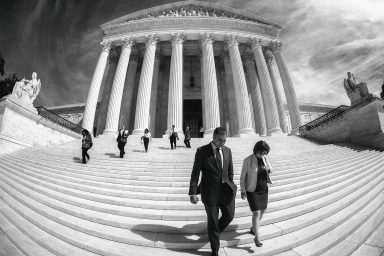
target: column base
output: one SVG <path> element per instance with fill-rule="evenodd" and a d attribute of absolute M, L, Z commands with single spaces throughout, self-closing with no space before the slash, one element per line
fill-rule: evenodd
<path fill-rule="evenodd" d="M 104 131 L 102 135 L 112 135 L 116 136 L 118 133 L 118 131 L 109 129 L 108 129 L 104 130 Z"/>
<path fill-rule="evenodd" d="M 205 129 L 203 136 L 203 138 L 212 138 L 215 128 L 210 128 L 206 130 Z M 228 130 L 227 133 L 228 135 Z"/>
<path fill-rule="evenodd" d="M 283 134 L 283 133 L 280 127 L 274 127 L 276 128 L 269 129 L 267 132 L 267 136 L 272 136 L 272 134 L 276 134 L 275 135 L 279 134 Z"/>
<path fill-rule="evenodd" d="M 252 128 L 242 128 L 244 129 L 240 129 L 238 132 L 239 136 L 242 137 L 250 135 L 256 135 L 256 133 L 254 129 Z"/>
<path fill-rule="evenodd" d="M 134 130 L 133 130 L 131 135 L 136 136 L 143 136 L 144 134 L 144 129 L 136 129 Z"/>
<path fill-rule="evenodd" d="M 290 134 L 288 135 L 299 135 L 299 128 L 296 128 L 292 129 Z"/>

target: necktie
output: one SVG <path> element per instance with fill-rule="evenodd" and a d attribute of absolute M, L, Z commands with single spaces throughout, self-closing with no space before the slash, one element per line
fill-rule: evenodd
<path fill-rule="evenodd" d="M 216 161 L 219 167 L 219 170 L 222 171 L 222 160 L 220 152 L 220 149 L 218 148 L 216 148 Z"/>

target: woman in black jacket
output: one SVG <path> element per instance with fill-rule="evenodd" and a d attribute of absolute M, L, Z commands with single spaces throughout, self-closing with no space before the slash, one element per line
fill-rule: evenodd
<path fill-rule="evenodd" d="M 92 139 L 91 135 L 87 129 L 83 129 L 82 132 L 83 137 L 82 140 L 82 163 L 85 165 L 88 159 L 89 162 L 90 157 L 88 153 L 86 152 L 93 146 Z M 85 159 L 87 158 L 87 160 Z"/>

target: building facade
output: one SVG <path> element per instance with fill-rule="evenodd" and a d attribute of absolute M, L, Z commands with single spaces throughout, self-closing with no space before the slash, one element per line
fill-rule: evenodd
<path fill-rule="evenodd" d="M 295 134 L 301 124 L 300 112 L 290 75 L 282 55 L 282 44 L 279 38 L 280 26 L 264 18 L 228 7 L 199 1 L 190 0 L 150 8 L 130 14 L 103 24 L 101 28 L 104 35 L 101 45 L 101 51 L 91 84 L 85 108 L 82 126 L 90 131 L 96 129 L 98 134 L 116 134 L 120 123 L 129 128 L 133 135 L 141 135 L 146 127 L 157 137 L 161 137 L 172 124 L 181 135 L 184 128 L 189 125 L 193 135 L 203 126 L 205 135 L 211 134 L 216 126 L 226 126 L 230 136 L 239 136 L 251 134 L 270 135 L 287 131 L 289 126 Z M 279 78 L 282 82 L 290 118 L 288 126 L 278 83 Z M 98 118 L 95 119 L 97 103 L 101 95 L 101 99 Z M 279 72 L 275 72 L 274 64 Z"/>

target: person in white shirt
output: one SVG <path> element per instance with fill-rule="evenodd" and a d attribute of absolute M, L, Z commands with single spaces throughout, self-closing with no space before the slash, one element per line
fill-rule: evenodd
<path fill-rule="evenodd" d="M 150 141 L 152 140 L 151 133 L 150 133 L 148 128 L 146 128 L 144 132 L 144 134 L 141 138 L 141 142 L 144 143 L 145 152 L 147 153 L 148 152 L 148 148 L 149 142 Z"/>

